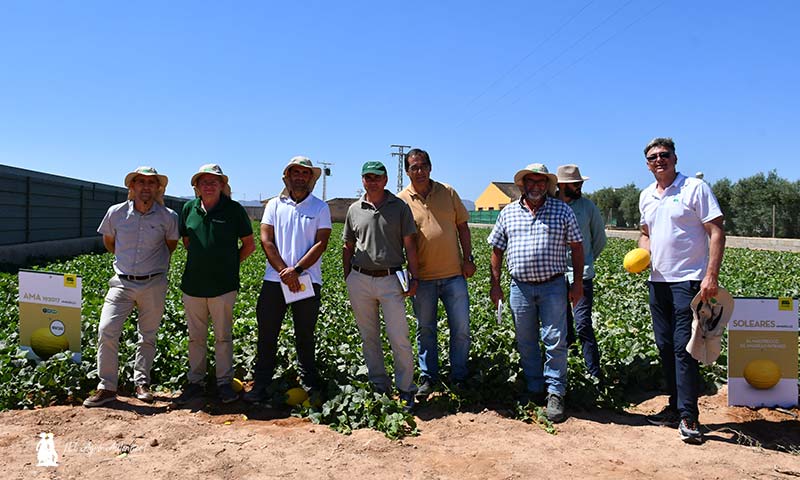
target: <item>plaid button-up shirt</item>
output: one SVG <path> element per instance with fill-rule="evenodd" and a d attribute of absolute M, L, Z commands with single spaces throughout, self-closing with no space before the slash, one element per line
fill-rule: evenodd
<path fill-rule="evenodd" d="M 493 229 L 487 240 L 491 246 L 505 251 L 507 266 L 512 277 L 516 280 L 526 282 L 542 282 L 566 271 L 568 243 L 584 241 L 574 213 L 567 204 L 555 198 L 547 197 L 545 202 L 537 211 L 535 215 L 523 204 L 523 199 L 507 205 L 500 213 Z"/>

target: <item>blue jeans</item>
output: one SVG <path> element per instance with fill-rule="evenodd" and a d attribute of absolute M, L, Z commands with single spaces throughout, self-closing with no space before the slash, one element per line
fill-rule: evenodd
<path fill-rule="evenodd" d="M 528 391 L 537 393 L 544 391 L 546 382 L 548 392 L 562 396 L 566 394 L 567 376 L 567 343 L 566 339 L 567 323 L 567 300 L 566 281 L 561 276 L 540 284 L 512 280 L 510 292 L 510 307 L 515 325 L 516 340 Z M 539 343 L 540 339 L 544 343 L 545 357 L 543 365 Z"/>
<path fill-rule="evenodd" d="M 438 352 L 438 314 L 438 302 L 440 298 L 447 314 L 447 320 L 450 332 L 449 353 L 452 381 L 464 381 L 468 375 L 467 363 L 470 349 L 469 300 L 466 279 L 461 275 L 435 280 L 420 280 L 416 294 L 413 300 L 413 307 L 417 320 L 417 332 L 418 356 L 422 379 L 428 378 L 433 381 L 438 381 L 439 375 Z"/>
<path fill-rule="evenodd" d="M 665 377 L 670 406 L 677 408 L 682 418 L 698 419 L 698 400 L 700 379 L 698 362 L 685 349 L 691 337 L 693 317 L 690 304 L 700 287 L 700 281 L 685 281 L 676 283 L 660 282 L 649 282 L 649 300 L 655 338 L 659 352 Z"/>
<path fill-rule="evenodd" d="M 568 316 L 568 345 L 575 344 L 576 336 L 580 341 L 583 355 L 588 373 L 597 378 L 601 378 L 602 374 L 600 366 L 600 355 L 597 341 L 593 327 L 592 320 L 593 294 L 593 283 L 592 279 L 583 279 L 583 296 L 574 308 L 568 308 L 567 312 Z"/>

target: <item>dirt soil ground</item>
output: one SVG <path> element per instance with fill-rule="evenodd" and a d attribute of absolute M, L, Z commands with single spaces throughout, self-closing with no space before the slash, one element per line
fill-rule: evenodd
<path fill-rule="evenodd" d="M 105 408 L 59 406 L 28 411 L 11 411 L 0 414 L 0 480 L 11 479 L 233 479 L 300 478 L 353 480 L 362 478 L 485 479 L 548 478 L 783 479 L 800 479 L 800 410 L 752 409 L 728 406 L 725 388 L 715 395 L 701 398 L 701 421 L 707 430 L 705 444 L 696 447 L 680 442 L 675 428 L 649 426 L 643 416 L 658 410 L 667 402 L 665 396 L 652 397 L 621 414 L 605 411 L 582 412 L 570 411 L 570 419 L 557 426 L 557 435 L 546 433 L 541 427 L 505 417 L 501 411 L 447 414 L 423 406 L 417 410 L 420 435 L 393 442 L 374 430 L 359 430 L 348 436 L 291 416 L 284 410 L 256 410 L 239 402 L 222 408 L 211 405 L 201 409 L 171 410 L 166 397 L 150 405 L 125 397 Z M 40 432 L 53 432 L 58 456 L 58 467 L 37 467 L 37 444 Z"/>

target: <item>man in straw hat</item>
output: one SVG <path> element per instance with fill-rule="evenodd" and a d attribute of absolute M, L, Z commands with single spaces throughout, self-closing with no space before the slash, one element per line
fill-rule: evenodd
<path fill-rule="evenodd" d="M 321 301 L 321 257 L 327 247 L 331 232 L 331 217 L 328 205 L 311 193 L 321 174 L 321 169 L 313 165 L 309 157 L 297 156 L 291 159 L 284 169 L 283 180 L 285 187 L 279 196 L 267 202 L 261 222 L 260 232 L 261 244 L 267 259 L 266 269 L 257 305 L 258 335 L 258 346 L 253 388 L 242 397 L 247 402 L 259 402 L 267 398 L 275 367 L 279 332 L 287 310 L 291 305 L 300 375 L 303 386 L 313 393 L 319 392 L 320 382 L 315 362 L 315 343 L 314 334 Z M 293 293 L 302 293 L 306 287 L 305 276 L 314 290 L 306 293 L 311 296 L 295 300 L 284 295 L 284 287 Z"/>
<path fill-rule="evenodd" d="M 348 208 L 343 234 L 343 268 L 350 301 L 362 340 L 369 380 L 377 391 L 387 393 L 391 392 L 391 381 L 386 373 L 380 331 L 379 306 L 383 313 L 386 332 L 393 354 L 395 381 L 402 400 L 406 402 L 405 408 L 409 411 L 414 408 L 414 395 L 417 389 L 413 379 L 414 369 L 404 297 L 413 297 L 417 289 L 417 260 L 415 239 L 416 229 L 412 213 L 407 204 L 385 189 L 388 179 L 386 167 L 380 162 L 372 161 L 363 164 L 361 174 L 365 194 Z M 401 272 L 406 258 L 411 277 L 405 290 L 396 273 Z"/>
<path fill-rule="evenodd" d="M 430 157 L 426 151 L 416 148 L 409 151 L 405 158 L 406 173 L 411 181 L 410 185 L 397 195 L 409 205 L 414 216 L 418 231 L 416 242 L 419 264 L 419 284 L 413 300 L 413 307 L 417 320 L 418 359 L 421 372 L 417 399 L 427 398 L 439 385 L 438 340 L 438 305 L 440 298 L 446 310 L 450 336 L 449 346 L 450 376 L 453 386 L 463 387 L 468 377 L 467 364 L 470 346 L 470 334 L 469 299 L 467 279 L 473 275 L 476 269 L 472 255 L 471 234 L 467 223 L 469 215 L 456 191 L 449 185 L 430 179 L 431 165 Z"/>
<path fill-rule="evenodd" d="M 592 323 L 593 294 L 594 262 L 603 250 L 607 242 L 604 222 L 597 206 L 590 200 L 582 196 L 582 185 L 589 177 L 582 176 L 577 164 L 560 165 L 557 170 L 558 190 L 558 198 L 568 204 L 575 215 L 583 237 L 584 269 L 582 279 L 575 276 L 568 258 L 567 281 L 570 285 L 577 280 L 583 283 L 583 295 L 572 310 L 568 308 L 568 346 L 574 343 L 576 334 L 580 341 L 587 371 L 598 380 L 602 379 L 602 372 L 600 366 L 600 354 Z"/>
<path fill-rule="evenodd" d="M 574 214 L 566 204 L 552 197 L 556 192 L 557 177 L 549 172 L 544 164 L 534 163 L 517 172 L 513 180 L 521 192 L 521 198 L 503 208 L 487 241 L 493 248 L 491 259 L 491 299 L 496 306 L 504 297 L 500 282 L 503 257 L 507 251 L 507 266 L 512 277 L 509 302 L 515 325 L 516 339 L 527 389 L 521 400 L 526 403 L 531 399 L 537 402 L 544 402 L 546 387 L 547 416 L 550 421 L 559 422 L 565 419 L 564 404 L 567 382 L 567 297 L 575 306 L 583 295 L 582 282 L 574 282 L 568 292 L 564 274 L 567 268 L 567 249 L 571 251 L 573 271 L 576 278 L 582 278 L 584 257 L 581 232 Z M 544 366 L 539 345 L 540 337 L 546 348 Z"/>
<path fill-rule="evenodd" d="M 113 265 L 115 274 L 111 279 L 99 321 L 97 355 L 99 383 L 95 394 L 84 400 L 84 407 L 97 407 L 115 400 L 118 385 L 119 367 L 118 351 L 120 337 L 124 322 L 135 307 L 138 311 L 137 328 L 139 336 L 134 367 L 135 396 L 141 401 L 152 402 L 153 396 L 150 390 L 150 373 L 156 352 L 157 333 L 163 314 L 168 285 L 167 276 L 171 254 L 179 241 L 178 218 L 176 213 L 163 205 L 163 196 L 169 179 L 152 168 L 142 166 L 126 175 L 125 184 L 129 191 L 128 200 L 109 208 L 98 229 L 107 250 L 115 255 Z"/>
<path fill-rule="evenodd" d="M 180 233 L 187 252 L 187 260 L 181 283 L 189 336 L 189 361 L 188 384 L 175 403 L 184 404 L 203 394 L 206 371 L 206 361 L 208 326 L 209 317 L 213 323 L 215 342 L 216 383 L 219 398 L 224 404 L 238 400 L 238 394 L 230 387 L 233 376 L 233 354 L 232 337 L 233 307 L 240 285 L 239 266 L 255 249 L 251 222 L 244 208 L 230 197 L 231 191 L 228 178 L 217 164 L 208 164 L 201 167 L 190 179 L 197 197 L 184 205 L 180 218 Z"/>
<path fill-rule="evenodd" d="M 640 247 L 649 251 L 651 258 L 651 271 L 649 281 L 649 300 L 655 338 L 661 359 L 670 401 L 661 412 L 647 417 L 649 422 L 659 425 L 678 425 L 679 435 L 684 442 L 698 444 L 704 442 L 699 422 L 698 399 L 700 380 L 698 363 L 686 349 L 692 334 L 693 314 L 691 310 L 692 299 L 699 291 L 701 301 L 709 300 L 717 294 L 719 273 L 725 245 L 722 211 L 709 185 L 702 180 L 687 177 L 676 170 L 677 158 L 672 138 L 654 138 L 644 149 L 646 164 L 656 180 L 641 192 L 639 202 L 641 217 L 641 233 L 638 243 Z"/>

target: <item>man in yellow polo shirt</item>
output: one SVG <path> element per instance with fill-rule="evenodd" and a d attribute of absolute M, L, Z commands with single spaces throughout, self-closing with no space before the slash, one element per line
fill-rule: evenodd
<path fill-rule="evenodd" d="M 427 398 L 438 387 L 439 381 L 437 318 L 438 302 L 441 298 L 446 312 L 450 335 L 449 347 L 450 369 L 450 379 L 453 387 L 462 388 L 468 376 L 467 362 L 470 348 L 469 315 L 469 299 L 466 280 L 474 274 L 476 269 L 471 251 L 471 236 L 467 223 L 469 216 L 459 196 L 451 186 L 431 180 L 430 174 L 432 166 L 428 152 L 416 148 L 409 151 L 405 159 L 405 170 L 412 183 L 397 195 L 410 206 L 417 228 L 416 242 L 419 262 L 418 273 L 419 284 L 413 300 L 413 307 L 417 320 L 417 339 L 420 370 L 420 386 L 417 393 L 419 399 Z"/>

